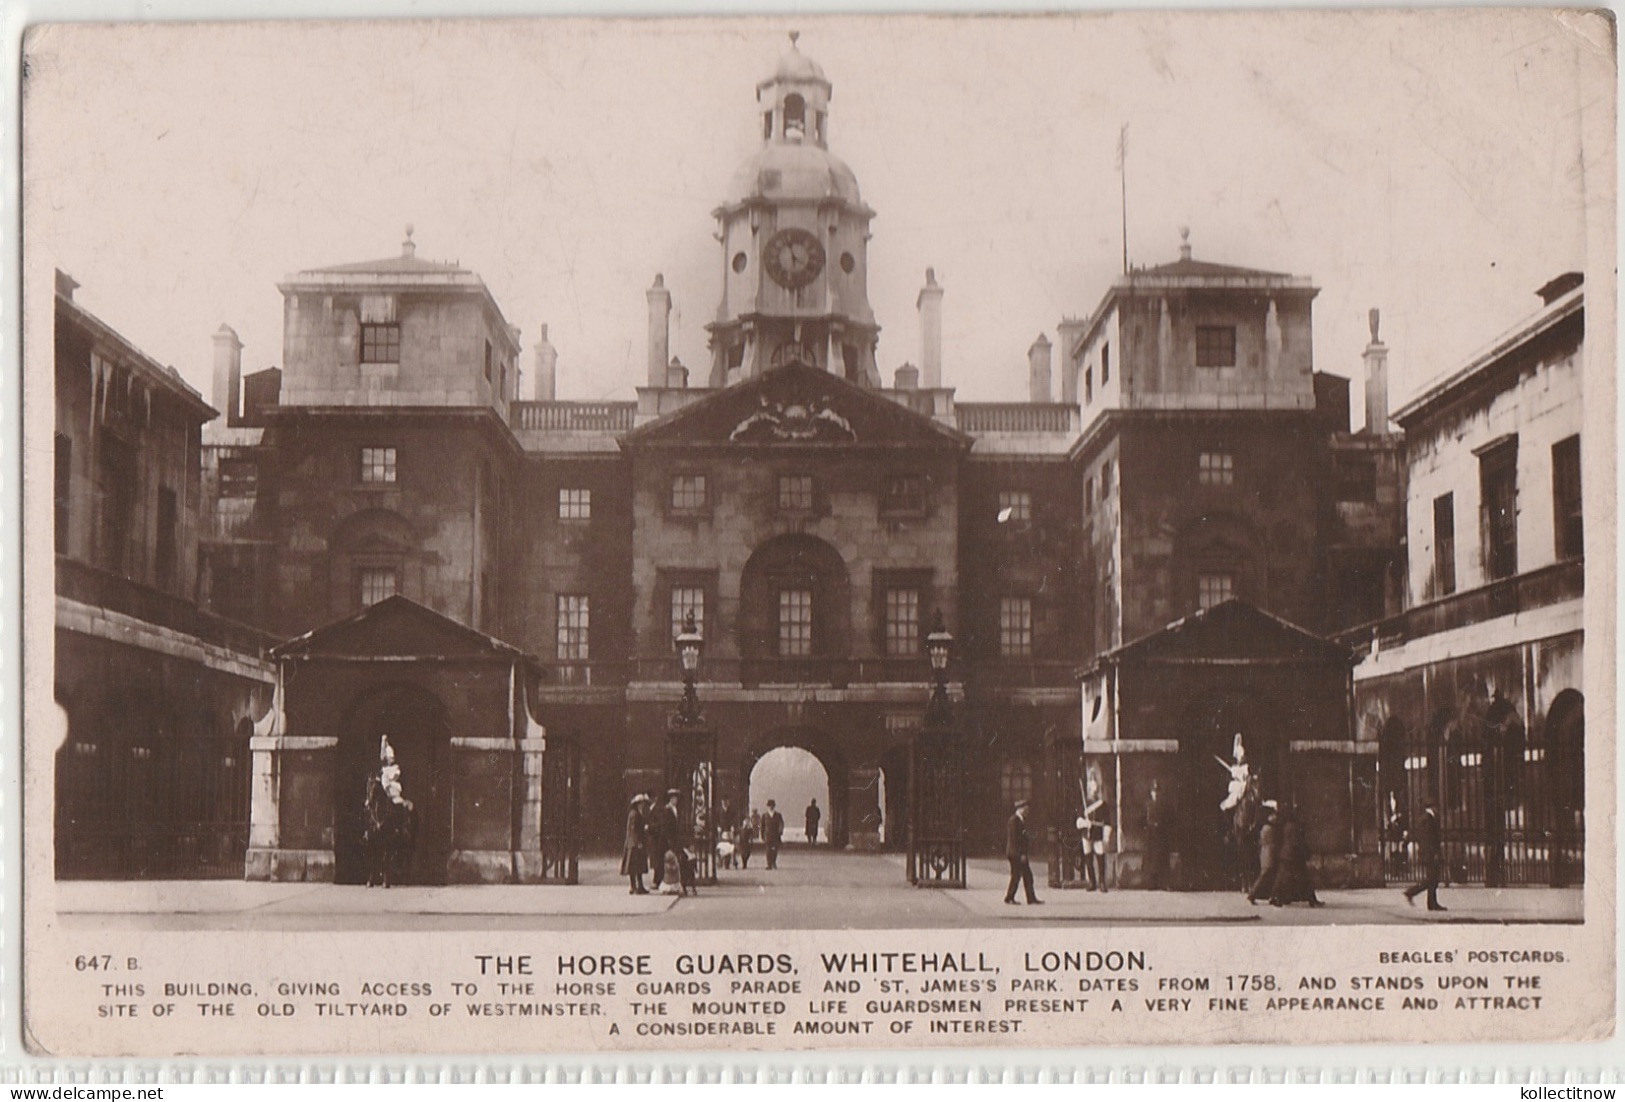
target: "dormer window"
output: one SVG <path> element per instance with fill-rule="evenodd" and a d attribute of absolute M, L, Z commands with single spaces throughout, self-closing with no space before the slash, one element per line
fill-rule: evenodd
<path fill-rule="evenodd" d="M 400 359 L 400 327 L 398 323 L 386 324 L 362 324 L 361 329 L 361 363 L 399 364 Z"/>

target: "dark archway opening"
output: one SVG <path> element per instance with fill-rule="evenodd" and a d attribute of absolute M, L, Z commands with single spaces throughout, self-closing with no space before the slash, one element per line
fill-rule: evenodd
<path fill-rule="evenodd" d="M 449 754 L 447 717 L 444 706 L 435 695 L 418 686 L 400 684 L 381 687 L 364 695 L 352 706 L 341 728 L 334 781 L 335 881 L 341 884 L 362 884 L 366 879 L 361 842 L 367 776 L 378 770 L 381 739 L 387 735 L 400 767 L 403 795 L 415 805 L 418 823 L 415 847 L 408 866 L 407 884 L 443 884 L 450 850 L 450 782 L 443 775 Z"/>
<path fill-rule="evenodd" d="M 1402 720 L 1392 715 L 1383 723 L 1378 736 L 1377 776 L 1382 853 L 1385 880 L 1397 882 L 1411 876 L 1411 870 L 1407 852 L 1407 838 L 1415 804 L 1407 768 L 1407 756 L 1410 749 L 1410 737 Z"/>
<path fill-rule="evenodd" d="M 1585 787 L 1584 704 L 1582 693 L 1571 689 L 1559 694 L 1549 710 L 1545 727 L 1548 788 L 1552 805 L 1551 832 L 1552 858 L 1549 882 L 1556 887 L 1583 881 Z"/>
<path fill-rule="evenodd" d="M 880 832 L 881 848 L 887 852 L 906 852 L 908 848 L 909 770 L 909 746 L 905 743 L 886 750 L 881 760 L 881 806 L 883 819 Z"/>
<path fill-rule="evenodd" d="M 1206 889 L 1242 888 L 1256 874 L 1258 811 L 1249 822 L 1238 822 L 1235 808 L 1223 808 L 1229 797 L 1236 742 L 1239 735 L 1251 776 L 1257 780 L 1253 805 L 1266 798 L 1285 802 L 1290 792 L 1277 732 L 1259 716 L 1251 701 L 1243 697 L 1219 696 L 1200 701 L 1187 712 L 1180 745 L 1178 806 L 1184 809 L 1176 833 L 1181 866 L 1180 883 L 1187 888 Z"/>

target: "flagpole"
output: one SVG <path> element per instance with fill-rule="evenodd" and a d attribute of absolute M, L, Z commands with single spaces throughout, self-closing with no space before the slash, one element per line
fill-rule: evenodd
<path fill-rule="evenodd" d="M 1120 194 L 1122 225 L 1122 272 L 1126 275 L 1129 270 L 1127 239 L 1126 192 L 1126 139 L 1128 124 L 1124 123 L 1121 128 L 1118 146 L 1118 166 L 1120 174 Z"/>

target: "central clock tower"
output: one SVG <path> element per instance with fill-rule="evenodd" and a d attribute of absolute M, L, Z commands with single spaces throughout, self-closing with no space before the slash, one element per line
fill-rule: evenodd
<path fill-rule="evenodd" d="M 722 251 L 723 294 L 715 320 L 707 326 L 713 358 L 710 386 L 724 387 L 785 364 L 798 363 L 826 370 L 863 385 L 880 386 L 874 355 L 879 331 L 867 298 L 867 244 L 873 211 L 862 202 L 854 173 L 828 150 L 830 83 L 819 66 L 799 52 L 796 33 L 773 75 L 756 86 L 763 146 L 736 174 L 727 201 L 715 210 Z"/>

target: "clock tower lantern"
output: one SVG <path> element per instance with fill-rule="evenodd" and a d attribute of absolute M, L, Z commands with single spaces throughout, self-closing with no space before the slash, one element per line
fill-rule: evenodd
<path fill-rule="evenodd" d="M 863 203 L 853 171 L 828 150 L 830 83 L 818 65 L 798 51 L 795 32 L 774 74 L 756 87 L 763 146 L 736 172 L 727 201 L 715 210 L 722 249 L 723 293 L 715 321 L 707 326 L 713 358 L 710 386 L 723 387 L 791 362 L 834 372 L 862 385 L 880 386 L 874 357 L 879 330 L 868 302 L 866 253 L 872 210 Z"/>

